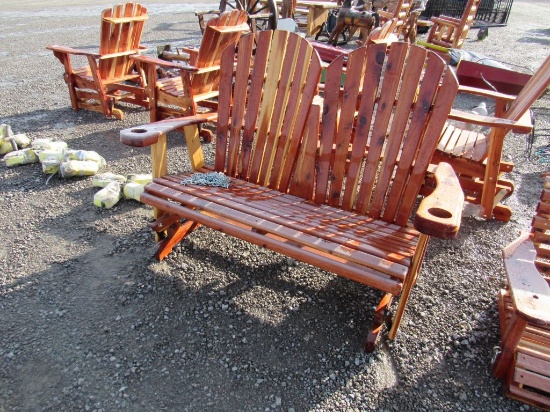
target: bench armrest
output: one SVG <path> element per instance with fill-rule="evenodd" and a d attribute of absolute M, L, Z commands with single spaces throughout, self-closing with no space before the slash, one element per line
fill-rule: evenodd
<path fill-rule="evenodd" d="M 504 264 L 507 276 L 508 284 L 516 315 L 524 319 L 530 323 L 542 326 L 550 326 L 550 287 L 538 271 L 534 263 L 536 255 L 535 247 L 529 237 L 529 233 L 524 232 L 515 240 L 503 249 L 503 254 Z"/>
<path fill-rule="evenodd" d="M 135 147 L 143 147 L 150 146 L 158 142 L 159 137 L 167 133 L 187 126 L 196 125 L 215 120 L 218 115 L 210 113 L 209 114 L 197 115 L 165 120 L 149 124 L 134 127 L 120 131 L 120 140 L 123 144 Z"/>
<path fill-rule="evenodd" d="M 441 162 L 436 168 L 434 174 L 436 182 L 436 188 L 430 195 L 423 199 L 420 204 L 414 219 L 414 227 L 420 232 L 428 235 L 446 239 L 451 239 L 456 237 L 460 226 L 464 196 L 457 177 L 452 168 L 448 163 Z"/>

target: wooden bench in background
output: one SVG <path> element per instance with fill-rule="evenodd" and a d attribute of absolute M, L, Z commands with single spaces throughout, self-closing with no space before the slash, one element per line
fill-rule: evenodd
<path fill-rule="evenodd" d="M 533 220 L 531 233 L 525 232 L 503 250 L 503 255 L 507 278 L 507 287 L 501 290 L 499 298 L 499 308 L 501 335 L 500 351 L 493 365 L 493 373 L 497 377 L 505 380 L 505 394 L 510 397 L 546 410 L 550 410 L 550 278 L 548 274 L 550 270 L 549 258 L 550 242 L 550 182 L 546 176 L 545 186 Z"/>
<path fill-rule="evenodd" d="M 433 152 L 458 90 L 458 80 L 438 56 L 420 47 L 395 42 L 388 53 L 385 43 L 357 49 L 348 55 L 346 81 L 341 85 L 344 63 L 343 55 L 328 66 L 322 104 L 314 103 L 321 74 L 321 62 L 311 44 L 295 33 L 277 30 L 258 32 L 256 44 L 252 35 L 242 36 L 236 49 L 228 47 L 222 55 L 214 165 L 206 165 L 196 125 L 206 119 L 199 115 L 163 121 L 122 131 L 121 142 L 138 147 L 151 146 L 154 181 L 145 188 L 140 201 L 155 207 L 157 219 L 151 224 L 160 239 L 157 258 L 164 258 L 180 240 L 202 225 L 269 249 L 382 291 L 366 347 L 371 351 L 384 325 L 390 326 L 389 339 L 395 338 L 411 290 L 416 282 L 429 237 L 455 238 L 460 224 L 463 197 L 458 180 L 448 163 L 439 165 L 436 171 L 437 189 L 415 208 Z M 184 129 L 193 172 L 168 175 L 166 148 L 167 132 Z M 186 184 L 185 180 L 206 177 L 195 173 L 218 172 L 212 178 L 229 178 L 228 187 Z M 389 313 L 393 298 L 399 299 L 393 318 Z"/>

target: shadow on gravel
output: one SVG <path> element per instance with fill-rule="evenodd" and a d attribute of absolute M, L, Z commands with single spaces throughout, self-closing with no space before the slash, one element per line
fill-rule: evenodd
<path fill-rule="evenodd" d="M 529 36 L 521 37 L 517 41 L 521 43 L 537 43 L 543 45 L 550 45 L 550 29 L 536 29 L 532 30 L 528 30 Z"/>

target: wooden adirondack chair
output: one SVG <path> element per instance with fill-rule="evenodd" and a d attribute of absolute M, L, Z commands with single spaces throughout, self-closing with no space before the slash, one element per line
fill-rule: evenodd
<path fill-rule="evenodd" d="M 408 18 L 411 7 L 411 1 L 407 0 L 397 0 L 394 5 L 391 6 L 391 10 L 377 10 L 377 12 L 380 16 L 380 23 L 381 25 L 389 20 L 396 19 L 396 23 L 394 27 L 394 31 L 396 35 L 399 35 Z"/>
<path fill-rule="evenodd" d="M 148 103 L 144 91 L 145 80 L 143 74 L 135 70 L 135 66 L 130 56 L 141 52 L 143 48 L 140 44 L 144 23 L 147 18 L 147 9 L 138 3 L 128 3 L 117 5 L 110 9 L 103 10 L 101 16 L 101 34 L 99 52 L 93 53 L 57 45 L 47 46 L 61 62 L 65 68 L 64 79 L 68 86 L 73 110 L 85 109 L 101 112 L 108 117 L 112 116 L 120 120 L 123 116 L 123 112 L 114 106 L 115 102 L 122 101 L 148 107 Z M 71 56 L 83 56 L 87 58 L 88 66 L 72 68 Z"/>
<path fill-rule="evenodd" d="M 296 34 L 278 30 L 259 32 L 255 57 L 253 36 L 244 36 L 236 49 L 229 47 L 222 56 L 215 158 L 213 165 L 206 167 L 195 125 L 205 120 L 201 115 L 169 120 L 122 131 L 121 142 L 134 146 L 152 146 L 154 182 L 146 186 L 140 200 L 156 208 L 157 219 L 152 225 L 159 235 L 166 236 L 160 242 L 157 257 L 163 259 L 178 242 L 200 225 L 204 225 L 383 291 L 367 346 L 370 351 L 384 323 L 389 320 L 388 309 L 394 296 L 401 296 L 389 337 L 394 339 L 411 289 L 415 283 L 430 234 L 450 239 L 456 236 L 460 222 L 463 196 L 456 178 L 449 165 L 441 164 L 436 171 L 441 188 L 420 204 L 413 227 L 409 220 L 444 123 L 453 103 L 458 86 L 455 75 L 437 55 L 420 47 L 395 42 L 387 55 L 385 43 L 357 49 L 348 55 L 346 81 L 341 92 L 341 78 L 344 67 L 344 56 L 339 57 L 327 69 L 327 82 L 322 105 L 313 103 L 321 73 L 321 63 L 311 44 Z M 166 132 L 183 127 L 194 172 L 166 176 Z M 227 177 L 230 185 L 223 187 L 195 184 L 205 177 L 223 182 Z M 348 146 L 352 140 L 353 150 L 348 158 Z"/>
<path fill-rule="evenodd" d="M 469 0 L 465 7 L 461 19 L 451 17 L 442 15 L 438 17 L 432 17 L 430 21 L 434 22 L 429 31 L 426 43 L 446 48 L 453 48 L 457 49 L 462 47 L 467 37 L 469 31 L 472 26 L 479 6 L 480 0 Z"/>
<path fill-rule="evenodd" d="M 186 64 L 171 62 L 149 56 L 137 55 L 133 58 L 140 63 L 147 73 L 147 92 L 150 103 L 150 117 L 152 122 L 172 117 L 177 117 L 196 114 L 199 108 L 203 111 L 212 112 L 212 121 L 216 117 L 219 76 L 219 64 L 222 51 L 228 46 L 236 44 L 242 33 L 249 31 L 246 13 L 242 10 L 232 10 L 221 14 L 208 22 L 199 49 L 183 49 L 189 54 L 183 55 L 171 53 L 170 57 L 180 60 L 188 60 Z M 158 67 L 174 70 L 176 75 L 172 77 L 158 78 Z M 210 140 L 209 130 L 204 129 L 203 134 L 205 140 Z"/>
<path fill-rule="evenodd" d="M 514 183 L 504 179 L 502 175 L 512 170 L 514 163 L 502 161 L 504 139 L 508 132 L 529 133 L 532 129 L 532 121 L 530 117 L 529 108 L 550 85 L 550 54 L 524 87 L 517 97 L 487 90 L 461 86 L 461 91 L 479 95 L 496 101 L 495 117 L 482 116 L 453 110 L 449 118 L 468 123 L 492 127 L 487 135 L 473 130 L 463 129 L 447 124 L 433 158 L 434 163 L 445 161 L 451 164 L 458 176 L 468 201 L 481 206 L 481 217 L 489 219 L 493 217 L 498 220 L 508 221 L 512 213 L 512 209 L 499 203 L 514 191 Z"/>

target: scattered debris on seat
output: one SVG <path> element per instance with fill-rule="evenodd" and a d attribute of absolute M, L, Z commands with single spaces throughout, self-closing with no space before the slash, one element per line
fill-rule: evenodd
<path fill-rule="evenodd" d="M 230 182 L 230 178 L 222 173 L 218 172 L 212 172 L 208 173 L 196 173 L 192 175 L 192 176 L 181 181 L 181 185 L 189 185 L 189 184 L 205 186 L 215 186 L 220 187 L 229 188 Z"/>

